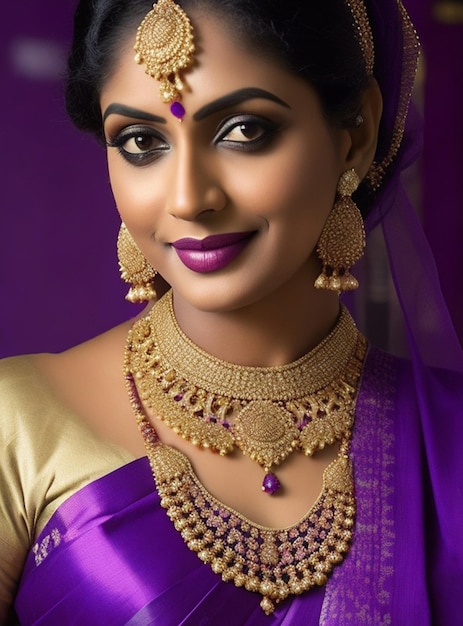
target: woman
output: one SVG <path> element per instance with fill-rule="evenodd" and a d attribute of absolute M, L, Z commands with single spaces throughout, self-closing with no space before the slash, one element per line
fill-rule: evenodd
<path fill-rule="evenodd" d="M 462 513 L 458 468 L 460 374 L 425 366 L 461 368 L 461 358 L 430 276 L 423 288 L 418 276 L 402 278 L 411 248 L 400 212 L 408 209 L 398 190 L 398 173 L 415 154 L 412 126 L 404 131 L 418 48 L 413 29 L 400 3 L 393 1 L 334 0 L 312 3 L 187 0 L 182 3 L 109 0 L 78 4 L 67 92 L 68 111 L 76 124 L 106 142 L 112 189 L 123 224 L 118 243 L 123 278 L 132 284 L 129 296 L 136 301 L 166 294 L 135 319 L 65 353 L 9 359 L 2 364 L 2 418 L 1 593 L 4 620 L 13 603 L 20 624 L 416 624 L 458 624 L 463 564 L 460 537 Z M 349 268 L 363 253 L 363 226 L 357 204 L 370 225 L 382 221 L 410 336 L 411 362 L 391 357 L 368 345 L 338 298 L 358 285 Z"/>

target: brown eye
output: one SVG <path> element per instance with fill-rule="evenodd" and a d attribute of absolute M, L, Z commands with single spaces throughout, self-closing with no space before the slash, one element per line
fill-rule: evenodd
<path fill-rule="evenodd" d="M 141 166 L 146 165 L 158 159 L 170 149 L 170 145 L 162 135 L 154 129 L 149 127 L 132 126 L 124 129 L 113 139 L 107 141 L 108 148 L 116 148 L 124 159 L 133 164 Z"/>
<path fill-rule="evenodd" d="M 281 129 L 281 124 L 262 116 L 258 115 L 242 114 L 226 119 L 219 129 L 215 141 L 221 148 L 251 153 L 269 148 Z"/>
<path fill-rule="evenodd" d="M 230 130 L 222 139 L 224 141 L 235 141 L 237 142 L 250 141 L 258 139 L 266 132 L 262 125 L 256 122 L 247 122 L 239 124 Z"/>
<path fill-rule="evenodd" d="M 159 147 L 160 141 L 154 136 L 146 134 L 148 135 L 136 135 L 128 139 L 123 145 L 124 150 L 130 153 L 134 154 L 146 152 L 155 149 Z"/>
<path fill-rule="evenodd" d="M 153 142 L 153 138 L 148 136 L 139 136 L 134 138 L 134 142 L 137 148 L 141 151 L 147 150 L 151 148 Z"/>

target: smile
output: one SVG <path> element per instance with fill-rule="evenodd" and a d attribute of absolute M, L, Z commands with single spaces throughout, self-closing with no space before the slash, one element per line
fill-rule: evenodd
<path fill-rule="evenodd" d="M 195 272 L 202 273 L 208 273 L 220 270 L 230 264 L 244 249 L 254 235 L 255 231 L 250 232 L 230 233 L 210 236 L 200 240 L 198 239 L 186 238 L 175 241 L 171 244 L 183 264 L 189 269 Z"/>

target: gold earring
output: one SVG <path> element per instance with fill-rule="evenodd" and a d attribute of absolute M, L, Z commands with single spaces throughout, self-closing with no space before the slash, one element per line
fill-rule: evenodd
<path fill-rule="evenodd" d="M 349 269 L 362 257 L 365 246 L 365 231 L 362 217 L 358 208 L 351 197 L 360 184 L 360 180 L 354 169 L 350 169 L 342 174 L 338 183 L 337 192 L 339 197 L 327 219 L 321 234 L 318 244 L 317 251 L 323 265 L 322 271 L 315 282 L 315 287 L 338 292 L 348 291 L 358 288 L 359 284 L 356 278 L 350 274 Z"/>
<path fill-rule="evenodd" d="M 124 223 L 122 223 L 120 229 L 117 241 L 117 248 L 121 278 L 132 286 L 126 296 L 127 301 L 135 303 L 156 299 L 156 293 L 153 283 L 156 272 L 147 261 L 131 236 Z"/>

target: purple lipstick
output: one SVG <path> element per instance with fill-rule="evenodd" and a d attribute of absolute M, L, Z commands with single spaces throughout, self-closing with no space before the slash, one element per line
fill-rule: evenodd
<path fill-rule="evenodd" d="M 217 271 L 229 265 L 244 249 L 254 235 L 255 231 L 250 232 L 228 233 L 210 236 L 203 239 L 183 238 L 172 243 L 172 245 L 183 264 L 190 270 L 200 273 L 207 273 Z"/>

